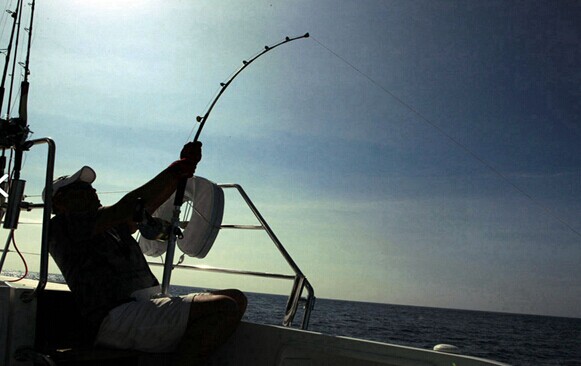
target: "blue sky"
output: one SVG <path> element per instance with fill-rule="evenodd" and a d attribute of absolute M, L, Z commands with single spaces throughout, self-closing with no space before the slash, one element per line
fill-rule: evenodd
<path fill-rule="evenodd" d="M 104 192 L 129 190 L 145 182 L 174 159 L 221 82 L 262 47 L 309 31 L 314 38 L 292 42 L 265 55 L 241 74 L 217 104 L 203 132 L 204 158 L 197 174 L 221 183 L 240 182 L 312 283 L 318 296 L 364 301 L 581 317 L 581 298 L 581 165 L 580 76 L 581 7 L 574 2 L 363 1 L 219 1 L 60 1 L 38 2 L 31 62 L 30 123 L 35 137 L 52 136 L 58 144 L 57 175 L 66 174 L 87 163 L 98 171 L 97 190 Z M 289 272 L 268 243 L 252 233 L 247 237 L 224 232 L 205 261 L 187 259 L 189 263 Z M 290 285 L 225 276 L 215 280 L 191 271 L 173 275 L 180 283 L 214 287 L 239 287 L 248 291 L 289 292 Z M 32 196 L 41 190 L 44 150 L 27 155 L 27 191 Z M 227 196 L 226 221 L 247 219 L 235 198 Z M 27 226 L 17 234 L 26 250 L 35 251 L 35 230 Z M 120 195 L 108 194 L 102 200 L 112 204 Z M 22 265 L 11 257 L 9 262 L 15 269 Z"/>

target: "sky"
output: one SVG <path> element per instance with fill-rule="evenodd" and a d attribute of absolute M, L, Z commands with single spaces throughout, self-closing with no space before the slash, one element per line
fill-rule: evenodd
<path fill-rule="evenodd" d="M 202 115 L 223 82 L 247 59 L 268 45 L 309 32 L 312 37 L 288 43 L 263 56 L 241 73 L 218 102 L 203 131 L 204 157 L 196 173 L 215 182 L 241 184 L 315 289 L 316 297 L 410 305 L 576 317 L 581 317 L 581 93 L 581 24 L 581 6 L 575 1 L 312 1 L 54 1 L 37 3 L 31 57 L 29 121 L 34 138 L 51 136 L 57 143 L 56 176 L 70 174 L 86 164 L 98 171 L 95 185 L 105 204 L 114 204 L 126 192 L 146 182 L 173 161 L 196 128 L 195 116 Z M 291 274 L 271 242 L 258 232 L 233 233 L 223 229 L 206 259 L 187 258 L 185 263 Z M 237 287 L 245 291 L 289 293 L 292 283 L 228 275 L 212 276 L 192 271 L 173 273 L 176 283 L 204 287 Z M 36 147 L 27 154 L 23 175 L 30 200 L 39 202 L 47 151 Z M 236 195 L 227 190 L 224 224 L 255 222 Z M 23 252 L 38 252 L 39 224 L 21 224 L 15 236 Z M 21 269 L 23 265 L 15 254 L 8 255 L 8 268 Z M 39 213 L 22 213 L 21 221 L 38 222 Z M 27 261 L 34 271 L 38 256 L 27 253 Z"/>

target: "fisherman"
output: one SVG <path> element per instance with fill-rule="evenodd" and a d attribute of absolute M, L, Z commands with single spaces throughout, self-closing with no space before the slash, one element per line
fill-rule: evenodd
<path fill-rule="evenodd" d="M 144 185 L 127 194 L 114 205 L 103 207 L 92 184 L 96 178 L 94 170 L 86 166 L 71 176 L 61 177 L 53 182 L 53 209 L 55 216 L 51 219 L 49 251 L 62 273 L 81 310 L 82 314 L 94 328 L 97 334 L 95 344 L 99 346 L 159 353 L 175 352 L 175 364 L 190 364 L 203 361 L 234 332 L 246 309 L 246 297 L 242 292 L 233 289 L 175 297 L 159 296 L 161 290 L 158 281 L 151 271 L 140 249 L 139 245 L 131 235 L 138 229 L 133 219 L 136 205 L 143 201 L 147 212 L 153 212 L 172 195 L 181 179 L 191 178 L 202 155 L 201 143 L 187 143 L 180 153 L 180 158 Z"/>

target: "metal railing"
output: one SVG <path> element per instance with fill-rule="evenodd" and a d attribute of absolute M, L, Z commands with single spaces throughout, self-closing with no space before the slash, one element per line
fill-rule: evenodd
<path fill-rule="evenodd" d="M 304 312 L 300 327 L 302 329 L 307 329 L 309 324 L 310 316 L 316 300 L 313 288 L 305 276 L 289 254 L 261 214 L 241 186 L 237 184 L 218 184 L 222 189 L 236 189 L 258 221 L 260 225 L 222 225 L 220 229 L 247 230 L 260 230 L 265 231 L 294 273 L 294 275 L 252 271 L 205 266 L 201 266 L 177 264 L 172 266 L 170 270 L 177 269 L 183 269 L 219 273 L 242 275 L 288 280 L 294 280 L 293 285 L 289 296 L 287 302 L 285 313 L 282 323 L 284 326 L 291 327 L 300 304 L 304 304 Z M 149 262 L 150 265 L 159 266 L 165 266 L 161 263 Z M 305 289 L 307 290 L 307 296 L 303 299 L 302 294 Z"/>
<path fill-rule="evenodd" d="M 222 225 L 219 229 L 244 230 L 264 230 L 294 273 L 294 275 L 212 267 L 177 264 L 169 268 L 173 269 L 177 268 L 182 269 L 260 277 L 293 281 L 293 285 L 289 295 L 282 324 L 287 327 L 291 327 L 300 304 L 305 306 L 302 320 L 300 324 L 300 329 L 307 329 L 309 324 L 310 316 L 316 300 L 313 288 L 303 273 L 282 244 L 242 187 L 237 184 L 219 184 L 222 189 L 236 189 L 258 221 L 260 225 Z M 19 208 L 27 210 L 43 208 L 42 236 L 40 254 L 40 266 L 39 281 L 35 290 L 25 294 L 24 301 L 31 301 L 39 292 L 43 291 L 48 281 L 48 266 L 49 262 L 48 241 L 48 230 L 52 207 L 52 186 L 56 147 L 53 140 L 45 138 L 29 141 L 30 146 L 44 143 L 48 144 L 49 149 L 48 153 L 45 189 L 46 199 L 44 203 L 36 204 L 21 202 Z M 165 266 L 160 263 L 149 262 L 150 265 L 159 266 Z M 307 294 L 303 299 L 303 292 L 306 288 Z M 8 250 L 3 250 L 3 257 Z"/>
<path fill-rule="evenodd" d="M 26 302 L 32 301 L 39 292 L 43 291 L 48 281 L 49 248 L 49 223 L 52 211 L 52 184 L 54 176 L 54 171 L 56 151 L 56 143 L 50 138 L 42 138 L 24 142 L 23 146 L 25 150 L 29 150 L 33 146 L 41 144 L 48 144 L 47 165 L 45 179 L 45 198 L 44 203 L 38 204 L 34 204 L 23 202 L 21 196 L 11 196 L 10 199 L 17 200 L 15 204 L 17 211 L 23 209 L 28 210 L 39 208 L 43 208 L 43 214 L 40 255 L 40 263 L 39 280 L 37 286 L 34 291 L 24 292 L 22 300 Z M 7 211 L 4 221 L 4 229 L 16 230 L 18 222 L 7 218 L 9 214 Z M 8 251 L 8 245 L 6 245 L 1 261 L 3 265 L 4 258 Z M 19 212 L 14 212 L 13 216 L 18 218 Z M 11 207 L 9 201 L 8 207 Z"/>

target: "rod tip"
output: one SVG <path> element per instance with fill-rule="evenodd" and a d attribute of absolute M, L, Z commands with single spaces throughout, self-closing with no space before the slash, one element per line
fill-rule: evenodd
<path fill-rule="evenodd" d="M 305 38 L 309 38 L 310 34 L 308 32 L 304 34 L 306 35 L 302 36 Z"/>

